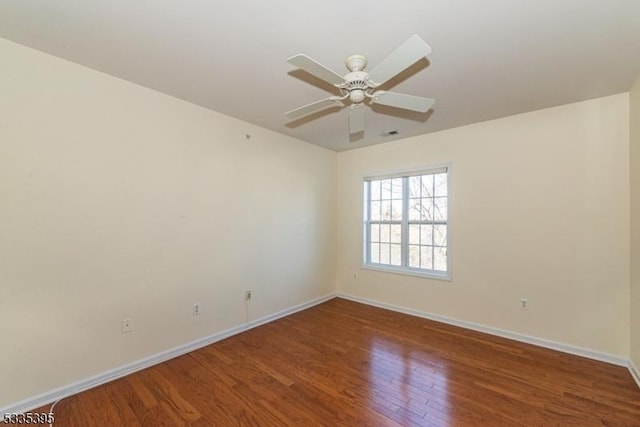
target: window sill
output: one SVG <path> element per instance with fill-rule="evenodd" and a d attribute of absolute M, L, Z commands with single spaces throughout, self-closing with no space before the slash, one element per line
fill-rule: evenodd
<path fill-rule="evenodd" d="M 430 273 L 407 269 L 390 267 L 382 266 L 377 266 L 364 264 L 360 266 L 363 269 L 375 271 L 388 273 L 405 275 L 417 277 L 451 282 L 452 280 L 450 272 L 440 273 Z"/>

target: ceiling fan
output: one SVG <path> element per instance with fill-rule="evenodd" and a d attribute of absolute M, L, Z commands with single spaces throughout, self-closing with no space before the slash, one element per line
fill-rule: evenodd
<path fill-rule="evenodd" d="M 341 96 L 333 96 L 314 102 L 284 113 L 290 119 L 296 119 L 321 110 L 337 105 L 342 108 L 348 105 L 349 109 L 349 131 L 351 135 L 364 131 L 364 106 L 374 103 L 424 113 L 433 106 L 435 99 L 426 98 L 376 89 L 430 53 L 431 49 L 429 45 L 417 35 L 413 35 L 394 51 L 375 68 L 370 72 L 363 71 L 367 64 L 367 58 L 363 55 L 358 54 L 347 57 L 345 63 L 350 72 L 343 76 L 320 64 L 302 53 L 288 58 L 287 62 L 331 84 L 340 90 Z"/>

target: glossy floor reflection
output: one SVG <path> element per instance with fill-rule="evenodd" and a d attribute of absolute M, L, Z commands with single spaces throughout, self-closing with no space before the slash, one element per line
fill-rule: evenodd
<path fill-rule="evenodd" d="M 429 419 L 434 423 L 445 425 L 450 425 L 449 412 L 447 370 L 446 363 L 438 363 L 438 357 L 433 355 L 399 343 L 392 338 L 388 339 L 373 336 L 369 350 L 370 358 L 369 381 L 371 392 L 371 403 L 389 408 L 395 412 L 418 423 L 425 422 Z"/>
<path fill-rule="evenodd" d="M 72 426 L 442 426 L 640 426 L 640 391 L 625 368 L 589 360 L 340 299 L 336 299 L 287 317 L 62 401 L 55 408 L 56 427 Z"/>

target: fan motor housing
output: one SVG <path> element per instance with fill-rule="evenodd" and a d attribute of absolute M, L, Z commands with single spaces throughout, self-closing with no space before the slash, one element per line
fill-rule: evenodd
<path fill-rule="evenodd" d="M 357 104 L 363 102 L 366 96 L 366 91 L 370 88 L 367 81 L 368 73 L 360 71 L 355 71 L 350 73 L 349 73 L 344 77 L 346 81 L 346 86 L 344 89 L 349 93 L 349 97 L 350 101 Z"/>

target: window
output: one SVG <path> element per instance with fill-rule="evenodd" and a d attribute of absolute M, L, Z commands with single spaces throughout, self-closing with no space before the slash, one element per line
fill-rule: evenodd
<path fill-rule="evenodd" d="M 364 252 L 365 266 L 378 269 L 443 278 L 449 278 L 450 269 L 448 255 L 449 195 L 449 167 L 441 167 L 436 169 L 390 176 L 366 178 L 364 182 L 364 233 L 365 237 Z"/>

